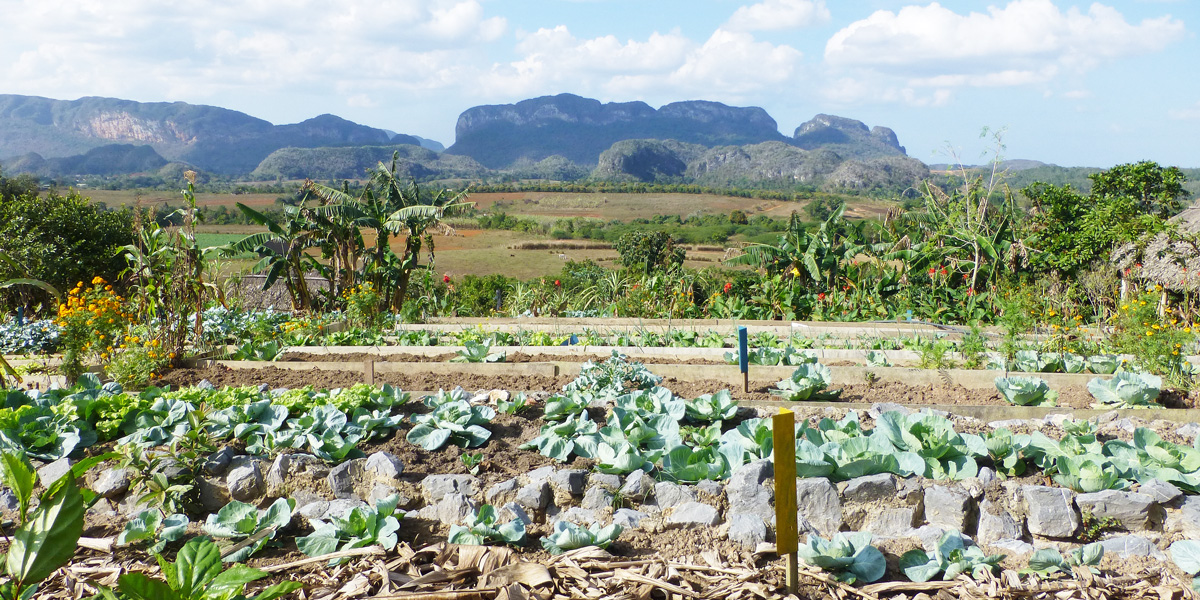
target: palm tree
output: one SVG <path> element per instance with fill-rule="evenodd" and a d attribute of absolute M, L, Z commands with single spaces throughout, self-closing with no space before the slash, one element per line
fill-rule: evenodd
<path fill-rule="evenodd" d="M 246 252 L 257 252 L 263 255 L 255 270 L 268 272 L 262 290 L 267 290 L 282 277 L 291 297 L 293 310 L 305 310 L 311 306 L 311 295 L 305 280 L 305 274 L 314 261 L 303 252 L 313 245 L 314 230 L 302 204 L 298 207 L 288 206 L 284 208 L 284 218 L 280 222 L 241 203 L 236 206 L 251 220 L 266 227 L 269 231 L 250 235 L 221 249 L 224 256 L 232 256 Z"/>

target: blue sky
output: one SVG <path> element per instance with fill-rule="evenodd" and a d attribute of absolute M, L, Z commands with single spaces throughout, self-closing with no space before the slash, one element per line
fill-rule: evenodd
<path fill-rule="evenodd" d="M 910 155 L 928 162 L 946 162 L 951 152 L 970 164 L 988 147 L 978 136 L 983 127 L 1003 128 L 1007 158 L 1031 158 L 1068 166 L 1106 166 L 1145 159 L 1200 168 L 1200 81 L 1198 76 L 1200 9 L 1192 0 L 1077 3 L 1063 0 L 922 3 L 880 0 L 825 1 L 817 0 L 541 0 L 206 0 L 169 4 L 154 0 L 0 0 L 7 22 L 22 24 L 0 39 L 0 92 L 73 99 L 83 96 L 109 96 L 144 101 L 183 101 L 231 108 L 277 123 L 293 123 L 328 112 L 360 123 L 452 143 L 456 116 L 469 107 L 566 92 L 608 101 L 642 100 L 653 106 L 696 98 L 767 109 L 785 135 L 820 112 L 893 128 Z"/>

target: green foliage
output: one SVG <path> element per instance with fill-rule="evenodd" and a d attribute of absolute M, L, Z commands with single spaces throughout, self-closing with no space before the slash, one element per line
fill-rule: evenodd
<path fill-rule="evenodd" d="M 457 352 L 457 356 L 451 359 L 450 362 L 465 363 L 485 363 L 505 362 L 505 352 L 491 353 L 492 343 L 489 339 L 483 342 L 464 341 L 464 349 Z"/>
<path fill-rule="evenodd" d="M 317 520 L 313 522 L 314 532 L 296 540 L 297 548 L 308 556 L 322 556 L 340 550 L 347 550 L 372 545 L 379 545 L 385 550 L 392 550 L 398 542 L 399 518 L 403 518 L 405 512 L 397 510 L 398 496 L 394 495 L 377 500 L 374 507 L 359 506 L 351 510 L 345 517 L 335 518 L 328 522 Z"/>
<path fill-rule="evenodd" d="M 565 419 L 585 412 L 592 399 L 592 395 L 576 391 L 572 391 L 561 394 L 556 394 L 547 398 L 542 418 L 547 421 L 561 421 Z"/>
<path fill-rule="evenodd" d="M 595 546 L 603 549 L 616 540 L 622 531 L 622 527 L 614 523 L 606 527 L 601 527 L 597 522 L 585 528 L 565 520 L 560 520 L 555 523 L 550 533 L 541 539 L 542 547 L 553 555 L 561 554 L 566 551 L 589 546 Z"/>
<path fill-rule="evenodd" d="M 686 415 L 691 421 L 708 422 L 721 421 L 731 419 L 736 415 L 738 408 L 737 403 L 732 398 L 728 390 L 722 390 L 713 394 L 706 394 L 686 402 Z"/>
<path fill-rule="evenodd" d="M 685 250 L 676 244 L 675 240 L 668 233 L 660 231 L 634 231 L 624 235 L 614 243 L 614 249 L 618 252 L 620 263 L 628 269 L 641 269 L 647 276 L 656 270 L 671 271 L 681 266 L 685 258 Z"/>
<path fill-rule="evenodd" d="M 1168 550 L 1172 559 L 1179 568 L 1185 573 L 1192 576 L 1196 576 L 1200 571 L 1200 541 L 1192 540 L 1178 540 L 1171 544 Z M 1193 590 L 1200 589 L 1200 577 L 1194 577 L 1192 584 Z"/>
<path fill-rule="evenodd" d="M 1098 542 L 1094 542 L 1069 551 L 1065 557 L 1057 550 L 1053 548 L 1045 548 L 1035 551 L 1029 558 L 1028 567 L 1020 572 L 1024 574 L 1031 574 L 1041 578 L 1057 573 L 1070 574 L 1074 567 L 1084 567 L 1095 574 L 1099 574 L 1098 566 L 1104 554 L 1103 546 Z"/>
<path fill-rule="evenodd" d="M 611 357 L 600 363 L 596 363 L 590 360 L 582 365 L 579 376 L 563 388 L 565 392 L 577 391 L 590 393 L 600 397 L 618 396 L 629 390 L 644 390 L 655 386 L 663 379 L 653 374 L 641 363 L 628 361 L 627 357 L 614 350 Z"/>
<path fill-rule="evenodd" d="M 847 583 L 863 582 L 868 583 L 881 579 L 886 571 L 886 560 L 880 551 L 871 544 L 872 534 L 865 532 L 835 533 L 830 541 L 815 535 L 808 535 L 807 543 L 799 546 L 797 554 L 806 563 L 819 568 L 834 575 L 838 580 Z"/>
<path fill-rule="evenodd" d="M 1088 382 L 1087 390 L 1098 401 L 1093 404 L 1093 408 L 1146 408 L 1160 406 L 1153 402 L 1159 395 L 1163 380 L 1156 375 L 1123 371 L 1109 379 L 1095 378 Z"/>
<path fill-rule="evenodd" d="M 561 462 L 566 462 L 574 451 L 577 437 L 588 436 L 598 433 L 598 425 L 590 419 L 586 411 L 564 417 L 561 423 L 551 422 L 543 425 L 537 437 L 521 445 L 521 449 L 531 450 L 535 449 L 541 454 Z"/>
<path fill-rule="evenodd" d="M 295 501 L 287 498 L 279 498 L 265 510 L 259 510 L 255 506 L 234 500 L 214 514 L 210 514 L 202 528 L 206 533 L 218 539 L 239 540 L 247 538 L 249 543 L 222 558 L 226 562 L 242 562 L 260 549 L 282 529 L 290 523 Z"/>
<path fill-rule="evenodd" d="M 0 203 L 0 249 L 12 262 L 0 262 L 0 281 L 17 278 L 28 278 L 43 281 L 60 290 L 67 290 L 77 282 L 90 281 L 97 276 L 109 281 L 118 281 L 124 261 L 116 255 L 116 249 L 133 241 L 132 214 L 127 211 L 107 211 L 72 191 L 64 197 L 53 191 L 43 196 L 35 193 L 6 197 Z M 40 291 L 23 290 L 24 304 L 32 308 L 39 303 L 49 309 L 51 300 L 50 294 Z M 6 310 L 14 309 L 19 298 L 14 289 L 0 289 L 0 307 Z"/>
<path fill-rule="evenodd" d="M 978 545 L 970 545 L 960 532 L 951 530 L 944 533 L 936 546 L 934 556 L 930 557 L 921 549 L 910 550 L 900 557 L 899 567 L 910 580 L 916 582 L 926 582 L 941 572 L 943 580 L 950 581 L 962 574 L 968 574 L 973 578 L 978 580 L 986 573 L 997 573 L 1000 563 L 1006 556 L 1002 554 L 985 555 Z"/>
<path fill-rule="evenodd" d="M 434 410 L 428 414 L 415 414 L 410 418 L 415 425 L 406 436 L 406 440 L 428 451 L 435 451 L 449 443 L 465 448 L 475 448 L 483 445 L 491 437 L 491 432 L 483 426 L 494 418 L 495 412 L 492 408 L 484 406 L 473 406 L 464 398 L 465 394 L 460 387 L 449 394 L 439 391 L 439 395 L 426 397 L 425 404 Z"/>
<path fill-rule="evenodd" d="M 448 542 L 452 544 L 479 545 L 485 545 L 495 543 L 517 546 L 524 545 L 526 537 L 526 529 L 524 521 L 518 518 L 513 519 L 506 523 L 499 523 L 497 512 L 492 505 L 484 504 L 476 511 L 466 518 L 462 525 L 452 525 L 448 537 Z"/>
<path fill-rule="evenodd" d="M 469 453 L 471 452 L 464 452 L 459 456 L 460 462 L 469 470 L 467 471 L 473 475 L 478 475 L 479 471 L 485 458 L 484 452 Z"/>
<path fill-rule="evenodd" d="M 1050 389 L 1048 384 L 1045 380 L 1034 377 L 996 377 L 995 386 L 1002 396 L 1011 404 L 1026 406 L 1055 406 L 1058 393 Z"/>
<path fill-rule="evenodd" d="M 177 513 L 166 515 L 158 508 L 150 508 L 140 512 L 128 521 L 116 540 L 117 545 L 130 545 L 151 542 L 146 551 L 155 554 L 161 553 L 169 543 L 177 541 L 185 535 L 187 527 L 190 521 L 186 515 Z"/>
<path fill-rule="evenodd" d="M 136 600 L 237 600 L 243 598 L 245 584 L 269 576 L 266 572 L 240 564 L 231 565 L 227 570 L 222 568 L 220 550 L 215 543 L 203 538 L 194 538 L 186 543 L 172 564 L 161 556 L 157 557 L 164 579 L 153 578 L 141 573 L 127 573 L 118 577 L 118 590 L 122 596 Z M 274 600 L 301 588 L 303 584 L 293 581 L 285 581 L 267 588 L 248 600 Z"/>
<path fill-rule="evenodd" d="M 832 381 L 832 374 L 827 366 L 816 363 L 804 363 L 797 368 L 789 379 L 779 381 L 771 392 L 787 401 L 830 400 L 837 398 L 842 390 L 827 390 Z"/>

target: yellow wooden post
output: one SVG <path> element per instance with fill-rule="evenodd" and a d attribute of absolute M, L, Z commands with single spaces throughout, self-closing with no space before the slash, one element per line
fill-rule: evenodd
<path fill-rule="evenodd" d="M 795 445 L 795 415 L 789 409 L 781 409 L 780 414 L 773 417 L 773 437 L 776 517 L 776 545 L 778 554 L 787 558 L 787 585 L 789 593 L 795 593 L 797 588 L 798 568 L 797 560 L 798 540 Z"/>

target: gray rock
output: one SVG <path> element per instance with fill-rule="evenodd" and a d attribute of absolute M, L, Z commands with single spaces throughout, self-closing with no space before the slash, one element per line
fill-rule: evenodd
<path fill-rule="evenodd" d="M 92 486 L 92 490 L 100 496 L 111 499 L 118 497 L 126 493 L 130 487 L 132 474 L 128 469 L 118 468 L 110 468 L 101 472 Z"/>
<path fill-rule="evenodd" d="M 555 467 L 551 466 L 544 466 L 529 472 L 526 476 L 529 482 L 534 484 L 547 481 L 555 474 Z"/>
<path fill-rule="evenodd" d="M 541 511 L 548 506 L 553 496 L 548 482 L 545 478 L 522 487 L 517 493 L 514 502 L 531 511 Z"/>
<path fill-rule="evenodd" d="M 671 482 L 657 482 L 654 487 L 654 496 L 658 507 L 665 510 L 687 502 L 693 502 L 697 500 L 697 496 L 694 489 Z"/>
<path fill-rule="evenodd" d="M 107 517 L 118 516 L 119 514 L 115 506 L 105 498 L 98 498 L 94 504 L 87 509 L 86 514 L 90 516 L 99 517 Z"/>
<path fill-rule="evenodd" d="M 985 488 L 999 479 L 995 471 L 989 467 L 980 467 L 977 478 L 981 486 Z"/>
<path fill-rule="evenodd" d="M 202 469 L 205 474 L 212 476 L 223 476 L 228 469 L 230 462 L 237 453 L 231 448 L 227 446 L 211 454 L 202 465 Z"/>
<path fill-rule="evenodd" d="M 877 419 L 883 414 L 889 412 L 899 412 L 904 415 L 912 414 L 913 410 L 903 405 L 889 402 L 887 403 L 874 403 L 868 410 L 868 415 L 873 419 Z"/>
<path fill-rule="evenodd" d="M 602 473 L 591 473 L 588 478 L 588 486 L 602 486 L 611 491 L 616 491 L 621 487 L 622 481 L 619 475 Z"/>
<path fill-rule="evenodd" d="M 763 519 L 756 515 L 750 514 L 736 514 L 730 516 L 728 520 L 729 527 L 728 536 L 729 540 L 740 545 L 745 549 L 752 550 L 767 540 L 767 526 Z"/>
<path fill-rule="evenodd" d="M 816 528 L 822 536 L 827 538 L 840 529 L 843 522 L 840 498 L 835 487 L 825 478 L 805 478 L 797 481 L 797 501 L 798 513 Z"/>
<path fill-rule="evenodd" d="M 1099 518 L 1111 518 L 1120 521 L 1123 528 L 1129 531 L 1142 531 L 1160 528 L 1165 519 L 1165 512 L 1149 494 L 1125 492 L 1114 490 L 1103 490 L 1095 493 L 1078 494 L 1075 500 L 1080 512 L 1089 512 Z"/>
<path fill-rule="evenodd" d="M 167 457 L 160 460 L 154 471 L 162 474 L 170 480 L 174 480 L 187 475 L 187 470 L 181 462 L 174 458 Z"/>
<path fill-rule="evenodd" d="M 366 473 L 370 476 L 378 480 L 397 480 L 403 472 L 404 466 L 397 456 L 387 452 L 380 451 L 374 453 L 367 457 L 364 466 Z"/>
<path fill-rule="evenodd" d="M 596 485 L 587 490 L 581 502 L 581 507 L 590 510 L 600 510 L 606 508 L 611 507 L 614 499 L 613 493 L 607 488 L 600 485 Z"/>
<path fill-rule="evenodd" d="M 397 506 L 403 506 L 409 499 L 396 488 L 385 483 L 376 483 L 366 498 L 367 503 L 373 506 L 379 501 L 395 496 L 397 497 Z"/>
<path fill-rule="evenodd" d="M 67 474 L 76 461 L 69 458 L 61 458 L 45 465 L 37 469 L 38 479 L 42 486 L 48 486 Z"/>
<path fill-rule="evenodd" d="M 295 501 L 295 510 L 298 510 L 303 507 L 313 503 L 327 501 L 320 495 L 308 490 L 301 489 L 293 491 L 289 497 Z"/>
<path fill-rule="evenodd" d="M 1080 526 L 1080 516 L 1074 505 L 1075 492 L 1064 488 L 1041 486 L 1022 486 L 1021 491 L 1027 506 L 1027 526 L 1030 534 L 1054 538 L 1065 538 L 1073 536 Z"/>
<path fill-rule="evenodd" d="M 848 481 L 842 493 L 843 499 L 848 502 L 866 503 L 889 498 L 894 498 L 897 491 L 896 476 L 887 472 L 882 474 L 871 475 L 855 478 Z"/>
<path fill-rule="evenodd" d="M 986 545 L 992 548 L 1003 550 L 1013 556 L 1022 556 L 1031 554 L 1036 550 L 1033 545 L 1018 539 L 1008 539 L 1006 540 L 1000 540 Z"/>
<path fill-rule="evenodd" d="M 354 496 L 355 483 L 363 479 L 365 459 L 354 459 L 339 464 L 330 469 L 327 479 L 328 486 L 336 498 L 348 498 Z"/>
<path fill-rule="evenodd" d="M 578 507 L 571 507 L 566 510 L 561 512 L 553 517 L 550 524 L 560 521 L 564 521 L 587 526 L 597 522 L 598 517 L 595 510 Z"/>
<path fill-rule="evenodd" d="M 924 525 L 914 529 L 909 533 L 909 537 L 916 537 L 928 554 L 932 556 L 936 549 L 938 544 L 945 533 L 946 529 L 932 525 Z M 969 537 L 965 536 L 970 541 Z"/>
<path fill-rule="evenodd" d="M 676 507 L 666 521 L 667 528 L 710 526 L 718 524 L 720 520 L 719 511 L 714 507 L 697 502 L 687 502 Z"/>
<path fill-rule="evenodd" d="M 697 483 L 695 487 L 698 493 L 708 496 L 715 500 L 720 498 L 723 493 L 723 488 L 721 484 L 715 481 L 709 480 L 705 480 Z"/>
<path fill-rule="evenodd" d="M 20 508 L 19 500 L 13 490 L 4 487 L 0 492 L 0 511 L 7 513 L 14 513 Z"/>
<path fill-rule="evenodd" d="M 1019 419 L 1010 419 L 1006 420 L 1002 420 L 992 421 L 988 423 L 988 426 L 993 429 L 999 429 L 1003 428 L 1011 430 L 1028 425 L 1027 421 Z"/>
<path fill-rule="evenodd" d="M 327 510 L 324 515 L 325 519 L 339 518 L 343 518 L 356 508 L 369 506 L 367 503 L 356 498 L 342 498 L 329 501 Z"/>
<path fill-rule="evenodd" d="M 250 464 L 231 469 L 227 473 L 225 480 L 229 494 L 233 499 L 244 502 L 250 502 L 265 493 L 265 484 L 260 467 L 257 462 L 251 462 Z"/>
<path fill-rule="evenodd" d="M 869 518 L 862 529 L 880 537 L 906 537 L 912 535 L 917 521 L 917 510 L 912 507 L 901 507 L 884 509 Z"/>
<path fill-rule="evenodd" d="M 485 500 L 488 504 L 497 505 L 501 504 L 510 500 L 520 488 L 520 484 L 517 478 L 513 478 L 490 486 L 485 492 Z"/>
<path fill-rule="evenodd" d="M 1095 422 L 1099 425 L 1107 424 L 1120 418 L 1120 414 L 1117 410 L 1112 410 L 1099 415 L 1094 418 Z"/>
<path fill-rule="evenodd" d="M 974 502 L 971 496 L 961 488 L 936 485 L 925 490 L 924 503 L 925 519 L 929 524 L 946 529 L 952 529 L 965 532 L 974 508 Z"/>
<path fill-rule="evenodd" d="M 632 472 L 626 477 L 625 481 L 620 490 L 621 495 L 625 498 L 633 501 L 640 502 L 644 501 L 653 490 L 654 484 L 654 480 L 639 469 Z"/>
<path fill-rule="evenodd" d="M 649 516 L 646 513 L 628 508 L 622 508 L 614 512 L 612 522 L 622 527 L 623 530 L 631 530 L 638 529 L 642 521 Z"/>
<path fill-rule="evenodd" d="M 1069 413 L 1053 413 L 1045 416 L 1042 420 L 1044 424 L 1056 427 L 1061 428 L 1063 423 L 1069 420 L 1073 420 L 1073 415 Z"/>
<path fill-rule="evenodd" d="M 1101 541 L 1106 555 L 1113 554 L 1122 558 L 1141 557 L 1149 557 L 1161 560 L 1166 560 L 1166 555 L 1152 542 L 1144 537 L 1133 535 L 1125 535 Z"/>
<path fill-rule="evenodd" d="M 318 500 L 320 501 L 311 502 L 299 507 L 296 512 L 310 521 L 324 518 L 330 507 L 330 502 L 325 500 Z"/>
<path fill-rule="evenodd" d="M 201 505 L 205 510 L 216 512 L 229 503 L 231 499 L 228 487 L 223 479 L 212 477 L 198 477 L 195 481 Z M 127 503 L 131 502 L 137 495 L 127 495 L 121 507 Z"/>
<path fill-rule="evenodd" d="M 1161 505 L 1167 505 L 1172 503 L 1184 495 L 1179 488 L 1168 482 L 1157 479 L 1153 479 L 1141 484 L 1138 490 L 1139 493 L 1148 495 Z"/>
<path fill-rule="evenodd" d="M 424 519 L 438 521 L 447 525 L 457 525 L 462 523 L 478 509 L 475 503 L 467 496 L 460 493 L 453 492 L 446 494 L 435 504 L 424 507 L 419 511 L 418 516 Z"/>
<path fill-rule="evenodd" d="M 330 469 L 325 462 L 313 455 L 300 453 L 281 454 L 273 461 L 266 474 L 267 492 L 274 495 L 282 495 L 292 492 L 291 487 L 296 487 L 297 482 L 289 481 L 306 476 L 314 479 L 325 478 L 329 477 Z"/>
<path fill-rule="evenodd" d="M 587 471 L 580 469 L 564 469 L 556 472 L 550 479 L 551 485 L 556 489 L 561 490 L 573 496 L 579 496 L 584 493 L 587 479 Z"/>
<path fill-rule="evenodd" d="M 1197 436 L 1200 435 L 1200 423 L 1191 422 L 1176 429 L 1176 433 L 1186 440 L 1194 441 Z"/>
<path fill-rule="evenodd" d="M 1200 496 L 1186 496 L 1178 511 L 1173 511 L 1167 516 L 1166 529 L 1171 532 L 1179 533 L 1184 537 L 1190 539 L 1200 538 Z"/>
<path fill-rule="evenodd" d="M 988 544 L 1008 539 L 1020 539 L 1023 535 L 1023 527 L 1008 513 L 988 500 L 984 500 L 980 505 L 976 539 L 981 544 Z"/>
<path fill-rule="evenodd" d="M 497 511 L 497 517 L 500 522 L 506 522 L 514 520 L 519 520 L 524 523 L 527 527 L 531 525 L 533 521 L 522 507 L 513 502 L 509 502 L 501 506 Z"/>
<path fill-rule="evenodd" d="M 474 476 L 458 474 L 459 475 L 429 475 L 422 480 L 421 485 L 424 494 L 429 502 L 434 503 L 439 501 L 447 495 L 456 493 L 469 497 L 474 495 L 474 489 L 478 482 Z"/>

